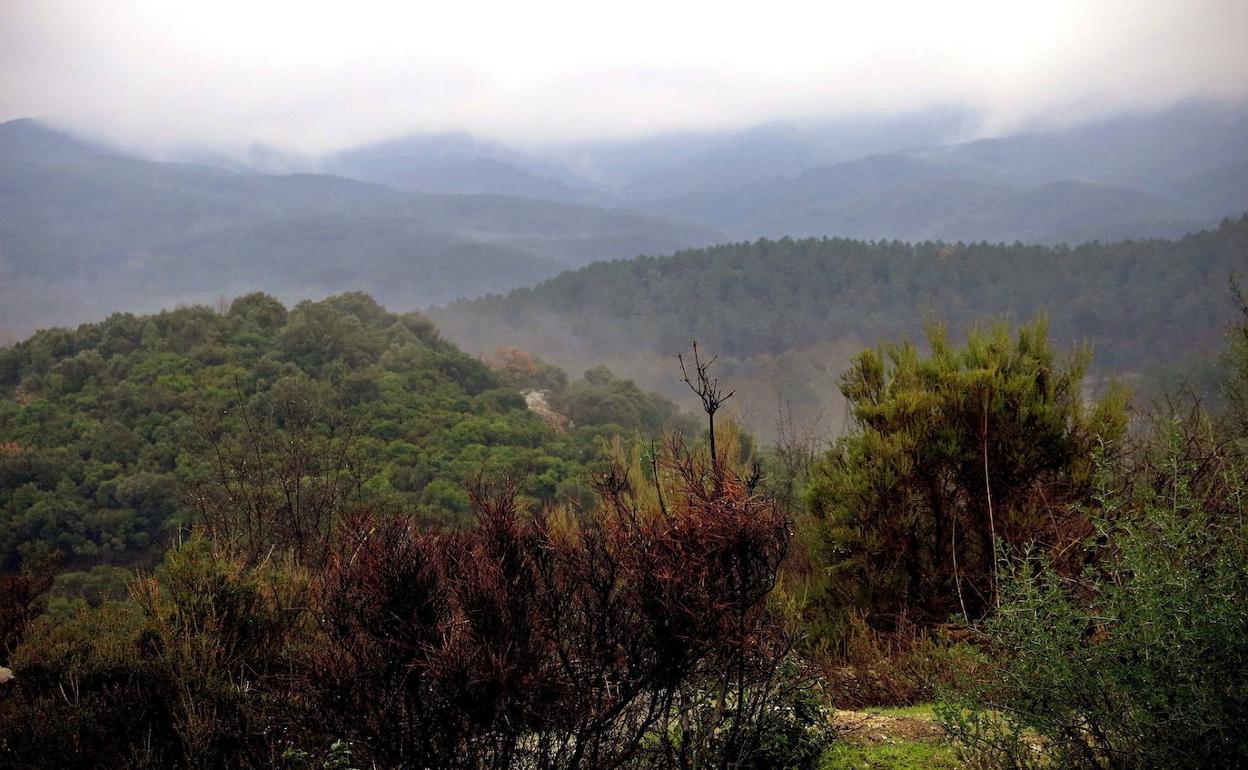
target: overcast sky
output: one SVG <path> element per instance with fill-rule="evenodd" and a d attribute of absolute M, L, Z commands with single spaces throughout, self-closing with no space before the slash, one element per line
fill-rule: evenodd
<path fill-rule="evenodd" d="M 778 119 L 889 113 L 940 105 L 966 105 L 984 113 L 987 133 L 1038 120 L 1077 120 L 1126 109 L 1148 109 L 1189 97 L 1248 98 L 1248 0 L 854 0 L 850 2 L 619 0 L 338 2 L 239 0 L 0 0 L 0 120 L 31 115 L 110 140 L 163 148 L 206 146 L 224 149 L 259 142 L 304 152 L 316 152 L 416 131 L 463 130 L 516 142 L 541 142 L 739 126 Z"/>

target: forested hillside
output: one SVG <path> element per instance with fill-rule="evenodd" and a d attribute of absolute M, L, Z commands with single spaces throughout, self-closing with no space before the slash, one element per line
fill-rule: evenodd
<path fill-rule="evenodd" d="M 847 351 L 860 342 L 916 334 L 930 317 L 960 329 L 989 317 L 1024 319 L 1043 312 L 1051 316 L 1053 337 L 1064 347 L 1083 340 L 1095 345 L 1098 372 L 1134 373 L 1217 348 L 1234 311 L 1227 280 L 1248 270 L 1248 217 L 1239 217 L 1211 230 L 1172 240 L 1143 240 L 1051 247 L 1014 244 L 866 241 L 839 239 L 762 240 L 595 265 L 561 275 L 538 286 L 436 309 L 432 315 L 454 340 L 471 350 L 488 351 L 498 346 L 517 346 L 557 361 L 582 365 L 592 360 L 629 360 L 639 377 L 653 359 L 672 356 L 694 339 L 725 356 L 725 370 L 738 378 L 759 377 L 741 393 L 754 396 L 771 420 L 777 394 L 798 403 L 829 402 L 835 391 L 835 375 L 844 365 Z M 651 386 L 673 385 L 671 375 L 658 367 Z"/>
<path fill-rule="evenodd" d="M 516 355 L 489 366 L 456 350 L 420 314 L 391 314 L 363 294 L 342 295 L 288 309 L 267 295 L 253 294 L 234 301 L 223 316 L 206 307 L 190 307 L 148 316 L 117 314 L 102 323 L 45 331 L 0 352 L 0 569 L 35 563 L 56 550 L 73 565 L 145 563 L 163 550 L 180 529 L 220 508 L 241 508 L 258 476 L 289 477 L 290 489 L 304 491 L 303 504 L 288 503 L 293 515 L 316 515 L 317 506 L 358 505 L 419 515 L 432 524 L 461 522 L 470 510 L 464 484 L 478 474 L 523 476 L 522 494 L 535 501 L 584 495 L 583 470 L 597 455 L 600 436 L 656 431 L 676 418 L 673 406 L 602 370 L 570 385 L 561 371 Z M 541 388 L 563 423 L 551 425 L 525 406 L 522 389 Z M 232 491 L 223 499 L 194 491 L 225 480 Z"/>

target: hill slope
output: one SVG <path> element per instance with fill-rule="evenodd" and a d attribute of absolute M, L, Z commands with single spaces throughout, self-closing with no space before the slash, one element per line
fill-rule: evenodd
<path fill-rule="evenodd" d="M 234 301 L 225 315 L 199 305 L 147 316 L 121 314 L 72 330 L 51 328 L 0 352 L 0 572 L 58 550 L 73 567 L 100 562 L 131 564 L 158 553 L 178 529 L 200 518 L 200 482 L 214 489 L 221 474 L 214 458 L 244 457 L 243 472 L 262 451 L 267 459 L 255 473 L 276 475 L 296 458 L 310 500 L 316 484 L 331 475 L 343 481 L 347 503 L 421 514 L 433 522 L 457 521 L 470 512 L 464 484 L 483 471 L 523 478 L 522 494 L 538 501 L 585 492 L 578 481 L 601 436 L 636 431 L 655 433 L 677 416 L 672 405 L 606 373 L 569 384 L 561 371 L 518 357 L 492 369 L 446 342 L 423 315 L 389 313 L 364 294 L 340 295 L 288 309 L 267 295 L 253 294 Z M 520 388 L 540 388 L 560 415 L 576 421 L 552 426 L 527 407 Z M 343 465 L 320 465 L 325 457 L 345 458 Z M 295 455 L 301 446 L 315 449 L 309 456 Z"/>
<path fill-rule="evenodd" d="M 591 185 L 558 166 L 542 163 L 524 154 L 462 134 L 418 135 L 380 142 L 336 153 L 325 159 L 323 164 L 326 171 L 346 177 L 385 184 L 400 190 L 464 194 L 499 194 L 572 203 L 592 203 L 603 197 L 591 190 Z"/>
<path fill-rule="evenodd" d="M 675 396 L 681 392 L 665 361 L 695 340 L 724 356 L 724 372 L 748 381 L 738 402 L 753 400 L 763 429 L 774 414 L 777 395 L 812 408 L 835 401 L 835 376 L 856 345 L 918 333 L 930 314 L 957 328 L 998 315 L 1019 320 L 1047 311 L 1055 338 L 1068 345 L 1084 339 L 1094 344 L 1099 371 L 1135 372 L 1221 344 L 1221 333 L 1233 316 L 1227 279 L 1248 274 L 1248 216 L 1177 240 L 1147 240 L 1065 247 L 855 241 L 843 239 L 763 240 L 682 252 L 673 256 L 601 263 L 561 275 L 533 288 L 437 308 L 431 313 L 448 335 L 470 350 L 486 351 L 500 345 L 521 347 L 570 367 L 601 360 L 628 362 L 630 373 Z"/>

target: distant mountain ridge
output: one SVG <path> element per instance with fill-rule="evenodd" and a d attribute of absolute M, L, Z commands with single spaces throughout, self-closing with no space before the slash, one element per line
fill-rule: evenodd
<path fill-rule="evenodd" d="M 50 129 L 38 121 L 30 118 L 21 118 L 0 123 L 0 157 L 12 160 L 27 160 L 58 161 L 79 160 L 98 155 L 113 155 L 112 151 L 61 132 Z"/>
<path fill-rule="evenodd" d="M 740 239 L 824 236 L 907 241 L 1065 243 L 1179 237 L 1248 210 L 1248 105 L 1191 102 L 1150 114 L 1125 115 L 1068 128 L 1039 130 L 967 142 L 976 117 L 964 110 L 942 109 L 880 118 L 767 124 L 737 131 L 714 131 L 526 149 L 455 133 L 404 137 L 313 158 L 257 146 L 242 161 L 208 153 L 182 156 L 198 163 L 141 160 L 23 119 L 0 124 L 0 342 L 40 326 L 98 318 L 120 307 L 144 310 L 263 289 L 289 300 L 361 288 L 396 307 L 412 307 L 513 289 L 596 260 L 627 258 Z M 293 168 L 335 173 L 274 174 Z"/>
<path fill-rule="evenodd" d="M 508 147 L 463 133 L 412 134 L 327 154 L 320 163 L 323 170 L 349 177 L 389 184 L 400 189 L 433 192 L 497 192 L 544 199 L 629 205 L 694 192 L 713 190 L 795 174 L 810 168 L 874 154 L 954 141 L 965 133 L 974 116 L 966 109 L 938 109 L 881 118 L 851 118 L 795 123 L 778 121 L 744 129 L 681 133 L 637 139 L 590 141 L 527 150 Z"/>
<path fill-rule="evenodd" d="M 441 134 L 437 135 L 416 135 L 368 145 L 332 154 L 323 160 L 322 170 L 338 175 L 385 184 L 400 190 L 461 194 L 499 194 L 570 203 L 591 203 L 603 201 L 604 196 L 585 180 L 579 179 L 574 173 L 498 145 L 473 138 L 466 134 Z"/>
<path fill-rule="evenodd" d="M 74 323 L 101 317 L 121 307 L 141 311 L 261 289 L 290 300 L 360 288 L 396 306 L 412 307 L 521 286 L 590 261 L 662 252 L 718 240 L 709 228 L 668 222 L 649 214 L 495 195 L 440 195 L 401 192 L 389 187 L 326 175 L 237 173 L 203 165 L 150 162 L 107 152 L 27 120 L 0 124 L 0 341 L 43 325 Z"/>
<path fill-rule="evenodd" d="M 1177 237 L 1248 208 L 1248 105 L 1188 102 L 1158 112 L 1117 116 L 1071 127 L 1029 131 L 965 142 L 977 120 L 968 110 L 944 108 L 886 117 L 804 122 L 774 122 L 741 130 L 669 135 L 635 140 L 588 142 L 527 152 L 463 135 L 416 135 L 335 154 L 325 164 L 337 173 L 407 189 L 434 192 L 501 192 L 542 199 L 621 205 L 714 228 L 735 238 L 820 236 L 1057 243 L 1142 237 Z"/>
<path fill-rule="evenodd" d="M 1121 118 L 1077 128 L 1029 133 L 952 145 L 911 149 L 806 169 L 792 176 L 763 180 L 742 186 L 642 202 L 643 209 L 716 227 L 740 238 L 829 235 L 843 237 L 1058 243 L 1153 237 L 1177 237 L 1248 209 L 1248 106 L 1188 105 L 1153 115 Z"/>

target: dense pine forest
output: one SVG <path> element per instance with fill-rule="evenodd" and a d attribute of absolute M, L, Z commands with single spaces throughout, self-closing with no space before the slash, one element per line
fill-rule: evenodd
<path fill-rule="evenodd" d="M 825 417 L 824 431 L 836 432 L 843 423 L 836 378 L 856 350 L 879 340 L 921 336 L 928 321 L 941 320 L 957 332 L 992 317 L 1021 321 L 1046 312 L 1054 339 L 1065 347 L 1088 342 L 1096 348 L 1091 380 L 1098 388 L 1108 375 L 1126 379 L 1142 400 L 1153 400 L 1182 385 L 1210 400 L 1220 398 L 1214 366 L 1224 330 L 1235 316 L 1227 278 L 1243 268 L 1248 250 L 1248 220 L 1239 215 L 1210 230 L 1171 240 L 1142 240 L 1055 247 L 1017 244 L 866 241 L 837 238 L 762 240 L 681 252 L 671 256 L 596 263 L 529 288 L 432 309 L 431 316 L 449 337 L 468 350 L 486 354 L 498 347 L 520 347 L 575 370 L 599 363 L 628 370 L 636 380 L 679 400 L 682 387 L 670 377 L 665 362 L 695 339 L 721 354 L 721 372 L 735 380 L 741 401 L 751 403 L 746 419 L 753 432 L 775 439 L 778 402 L 783 402 L 802 423 Z"/>
<path fill-rule="evenodd" d="M 1173 240 L 1149 240 L 1053 247 L 1016 244 L 867 241 L 834 238 L 763 240 L 686 251 L 670 256 L 600 262 L 529 288 L 453 305 L 434 313 L 443 328 L 472 349 L 485 347 L 497 340 L 527 344 L 535 351 L 552 355 L 564 349 L 606 351 L 638 349 L 673 355 L 695 338 L 726 356 L 740 357 L 791 350 L 851 334 L 870 340 L 918 333 L 929 316 L 960 327 L 994 316 L 1024 320 L 1043 310 L 1051 316 L 1052 334 L 1062 342 L 1095 341 L 1101 365 L 1133 367 L 1204 346 L 1215 350 L 1234 308 L 1227 298 L 1227 278 L 1242 267 L 1248 244 L 1248 217 L 1235 217 L 1216 229 Z"/>

